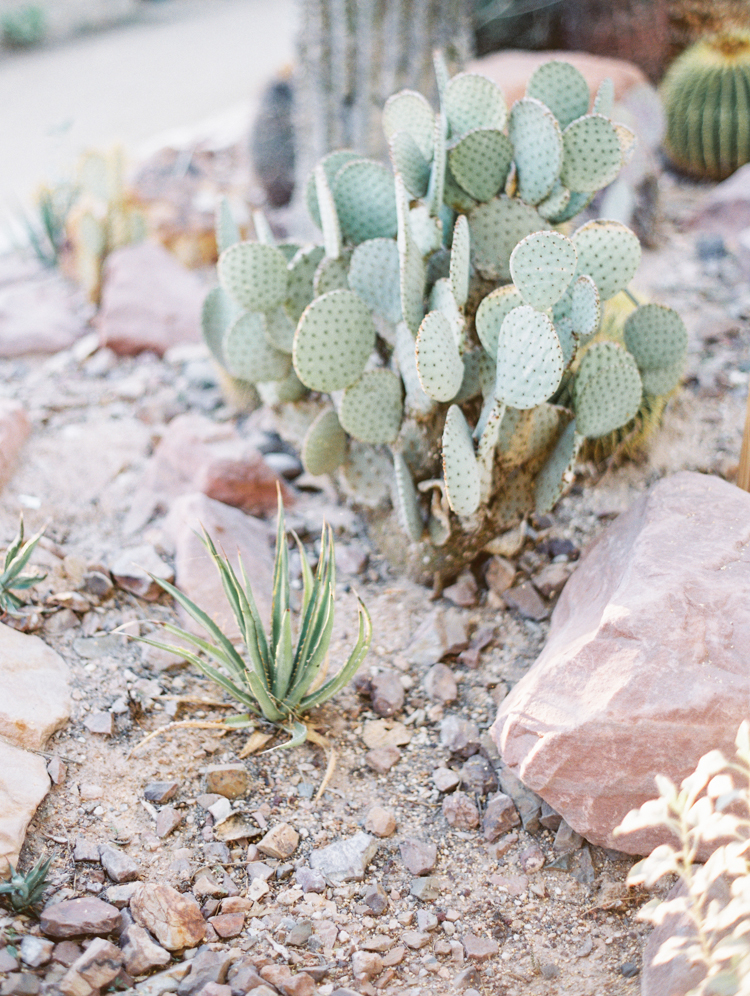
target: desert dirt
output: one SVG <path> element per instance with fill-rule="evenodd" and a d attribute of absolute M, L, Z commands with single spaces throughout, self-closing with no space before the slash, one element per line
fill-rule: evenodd
<path fill-rule="evenodd" d="M 329 965 L 318 986 L 323 996 L 338 986 L 384 994 L 457 992 L 454 977 L 465 969 L 454 942 L 471 933 L 498 941 L 499 954 L 476 965 L 479 975 L 467 983 L 486 996 L 619 996 L 639 992 L 641 953 L 649 929 L 634 917 L 647 895 L 630 893 L 623 882 L 634 859 L 590 846 L 575 852 L 567 870 L 554 868 L 553 833 L 543 829 L 532 835 L 519 828 L 499 846 L 486 844 L 481 831 L 449 827 L 431 774 L 436 767 L 461 767 L 440 742 L 440 720 L 450 712 L 477 722 L 488 756 L 494 757 L 487 733 L 503 695 L 526 673 L 543 645 L 550 622 L 534 622 L 490 604 L 482 587 L 476 607 L 458 608 L 395 573 L 370 544 L 362 519 L 331 490 L 301 493 L 288 518 L 312 551 L 323 515 L 335 525 L 337 544 L 363 546 L 370 558 L 360 577 L 340 576 L 331 666 L 343 660 L 355 635 L 355 588 L 369 608 L 375 633 L 363 674 L 390 667 L 400 675 L 406 694 L 403 710 L 384 722 L 351 685 L 314 717 L 336 752 L 335 770 L 318 799 L 328 759 L 324 749 L 309 743 L 293 750 L 247 756 L 250 790 L 233 804 L 255 829 L 249 847 L 266 827 L 287 821 L 302 837 L 290 863 L 305 863 L 311 850 L 357 832 L 374 803 L 394 811 L 397 826 L 393 835 L 382 839 L 364 880 L 326 891 L 327 905 L 316 907 L 294 892 L 294 878 L 270 879 L 271 890 L 246 918 L 244 933 L 224 944 L 298 967 Z M 169 869 L 179 848 L 193 871 L 222 864 L 243 896 L 247 888 L 248 842 L 229 842 L 228 859 L 217 862 L 212 819 L 199 804 L 205 765 L 238 761 L 249 734 L 198 728 L 168 728 L 139 749 L 143 737 L 177 719 L 212 721 L 229 713 L 224 695 L 190 667 L 168 667 L 163 657 L 112 632 L 125 623 L 149 633 L 149 620 L 175 618 L 169 598 L 150 604 L 118 589 L 83 614 L 60 605 L 45 615 L 40 634 L 70 666 L 74 702 L 71 720 L 48 747 L 67 767 L 66 779 L 52 789 L 32 821 L 21 862 L 26 868 L 43 854 L 52 858 L 50 893 L 98 895 L 111 884 L 100 866 L 72 861 L 75 841 L 114 842 L 139 864 L 142 879 L 191 886 Z M 146 460 L 170 417 L 198 407 L 216 417 L 229 417 L 216 387 L 195 374 L 198 356 L 162 361 L 150 354 L 122 360 L 103 350 L 75 348 L 55 355 L 0 361 L 1 390 L 25 403 L 34 428 L 0 506 L 0 546 L 14 535 L 21 507 L 29 530 L 47 526 L 38 559 L 49 575 L 33 592 L 39 607 L 51 609 L 48 596 L 75 588 L 84 572 L 127 545 L 122 526 Z M 657 247 L 646 251 L 635 286 L 681 313 L 691 333 L 686 385 L 672 401 L 645 457 L 580 468 L 575 485 L 551 515 L 530 530 L 517 563 L 520 574 L 534 574 L 545 561 L 537 546 L 550 537 L 570 540 L 580 550 L 656 479 L 686 468 L 733 479 L 739 453 L 750 362 L 749 305 L 741 274 L 733 258 L 701 260 L 696 252 L 697 234 L 685 224 L 709 189 L 665 176 Z M 492 633 L 474 668 L 447 658 L 458 685 L 458 700 L 444 707 L 429 700 L 422 682 L 430 665 L 413 665 L 406 650 L 420 624 L 437 609 L 458 614 L 470 634 Z M 352 979 L 351 953 L 373 934 L 385 934 L 396 948 L 424 908 L 440 921 L 421 950 L 406 949 L 402 962 L 366 983 Z M 410 896 L 411 880 L 397 846 L 407 836 L 438 844 L 439 898 L 425 904 Z M 185 818 L 172 834 L 160 839 L 142 793 L 147 782 L 175 780 L 180 788 L 172 804 Z M 365 763 L 365 735 L 404 723 L 401 760 L 379 776 Z M 331 952 L 283 945 L 290 919 L 332 920 L 340 931 Z M 535 841 L 548 863 L 517 890 L 521 852 Z M 0 945 L 35 929 L 34 920 L 0 913 Z M 115 732 L 110 738 L 90 733 L 83 723 L 87 716 L 115 705 Z M 387 912 L 376 918 L 362 904 L 362 891 L 376 880 L 390 896 Z M 154 524 L 143 535 L 159 542 Z"/>

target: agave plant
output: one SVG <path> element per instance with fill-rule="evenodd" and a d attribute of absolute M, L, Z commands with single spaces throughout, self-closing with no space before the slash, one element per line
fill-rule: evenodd
<path fill-rule="evenodd" d="M 25 875 L 17 871 L 10 865 L 10 877 L 8 881 L 0 883 L 0 895 L 6 895 L 14 912 L 23 912 L 33 909 L 39 902 L 47 882 L 47 874 L 51 863 L 51 859 L 44 860 L 40 859 L 29 872 Z"/>
<path fill-rule="evenodd" d="M 246 710 L 289 732 L 291 737 L 282 747 L 298 746 L 308 737 L 308 729 L 300 717 L 331 698 L 354 676 L 369 650 L 372 633 L 370 616 L 359 598 L 359 637 L 345 665 L 335 675 L 325 680 L 334 617 L 335 557 L 332 529 L 325 523 L 320 540 L 321 553 L 314 576 L 299 538 L 295 535 L 302 567 L 303 594 L 296 646 L 293 636 L 288 556 L 283 505 L 279 500 L 270 633 L 266 636 L 248 578 L 240 560 L 241 582 L 226 556 L 219 554 L 210 536 L 204 531 L 203 541 L 220 575 L 224 590 L 238 624 L 244 646 L 242 654 L 213 620 L 202 609 L 170 583 L 154 578 L 211 637 L 208 641 L 169 623 L 161 623 L 167 631 L 194 648 L 195 652 L 144 637 L 140 641 L 185 657 L 238 701 Z M 236 728 L 250 721 L 250 715 L 243 715 L 228 723 Z M 201 650 L 213 664 L 198 655 Z"/>
<path fill-rule="evenodd" d="M 20 610 L 24 603 L 14 592 L 28 589 L 44 579 L 47 575 L 29 574 L 22 574 L 37 544 L 43 534 L 42 530 L 29 539 L 25 541 L 23 518 L 21 516 L 18 534 L 7 549 L 2 573 L 0 575 L 0 615 L 5 614 L 13 616 L 20 616 Z"/>

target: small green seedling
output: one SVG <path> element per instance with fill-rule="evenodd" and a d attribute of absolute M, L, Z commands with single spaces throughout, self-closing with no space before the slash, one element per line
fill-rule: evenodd
<path fill-rule="evenodd" d="M 19 872 L 10 865 L 10 878 L 6 881 L 0 883 L 0 896 L 5 896 L 15 912 L 25 912 L 32 911 L 38 905 L 47 882 L 47 875 L 52 859 L 40 859 L 26 875 Z"/>
<path fill-rule="evenodd" d="M 359 599 L 359 632 L 356 644 L 344 666 L 336 674 L 324 681 L 334 620 L 335 558 L 332 529 L 327 524 L 323 527 L 320 544 L 321 552 L 314 576 L 299 538 L 295 536 L 302 566 L 303 594 L 296 645 L 293 639 L 288 557 L 283 504 L 279 501 L 270 634 L 265 633 L 244 567 L 240 561 L 241 582 L 225 555 L 220 555 L 209 535 L 204 530 L 203 541 L 217 569 L 242 637 L 245 652 L 240 653 L 214 621 L 198 606 L 170 583 L 154 578 L 211 637 L 208 641 L 169 623 L 163 623 L 164 628 L 196 651 L 141 637 L 137 640 L 184 657 L 229 694 L 249 712 L 226 722 L 227 727 L 236 729 L 251 725 L 251 714 L 262 718 L 291 734 L 282 747 L 293 747 L 305 742 L 310 732 L 301 717 L 336 694 L 354 676 L 368 652 L 372 634 L 371 620 L 363 603 Z M 198 655 L 201 651 L 212 663 Z"/>
<path fill-rule="evenodd" d="M 29 539 L 25 541 L 23 518 L 21 516 L 18 534 L 7 549 L 2 574 L 0 574 L 0 615 L 19 616 L 24 601 L 13 592 L 27 590 L 44 579 L 46 575 L 22 573 L 43 533 L 43 529 Z"/>

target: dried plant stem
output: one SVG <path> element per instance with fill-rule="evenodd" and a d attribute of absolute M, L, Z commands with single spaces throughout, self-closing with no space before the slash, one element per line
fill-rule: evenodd
<path fill-rule="evenodd" d="M 737 480 L 738 487 L 746 491 L 750 492 L 750 387 L 749 387 L 745 422 L 742 446 L 740 456 Z"/>
<path fill-rule="evenodd" d="M 232 731 L 222 722 L 199 721 L 188 720 L 184 721 L 171 722 L 150 733 L 142 740 L 137 744 L 133 746 L 127 755 L 126 760 L 130 759 L 132 755 L 152 739 L 171 729 L 180 728 L 191 728 L 214 729 L 220 730 L 222 734 Z"/>

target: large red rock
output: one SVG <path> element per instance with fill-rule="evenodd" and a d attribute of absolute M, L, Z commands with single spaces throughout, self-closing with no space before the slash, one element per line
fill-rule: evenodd
<path fill-rule="evenodd" d="M 176 585 L 214 620 L 233 641 L 240 637 L 239 629 L 223 590 L 219 575 L 199 537 L 204 528 L 220 552 L 224 551 L 240 577 L 238 558 L 242 559 L 262 619 L 266 621 L 270 618 L 273 577 L 273 561 L 266 524 L 236 509 L 197 493 L 181 496 L 175 501 L 164 523 L 164 528 L 174 542 Z M 203 629 L 183 615 L 187 628 L 204 636 Z"/>
<path fill-rule="evenodd" d="M 750 687 L 750 495 L 715 477 L 685 471 L 658 483 L 590 545 L 554 610 L 548 641 L 536 663 L 502 703 L 492 733 L 509 768 L 590 842 L 641 855 L 670 840 L 666 831 L 656 828 L 616 837 L 612 833 L 628 811 L 657 795 L 654 776 L 660 772 L 678 783 L 693 771 L 702 755 L 717 748 L 732 756 L 737 728 L 748 715 Z"/>
<path fill-rule="evenodd" d="M 188 492 L 200 491 L 218 501 L 237 507 L 250 514 L 262 516 L 272 514 L 277 509 L 277 485 L 287 508 L 292 503 L 293 497 L 279 475 L 268 465 L 263 456 L 251 442 L 243 438 L 231 423 L 218 423 L 199 414 L 188 413 L 176 417 L 169 424 L 146 469 L 136 505 L 143 505 L 147 496 L 151 496 L 153 505 L 166 504 L 179 495 Z"/>
<path fill-rule="evenodd" d="M 27 415 L 23 407 L 20 403 L 10 399 L 0 398 L 0 490 L 6 484 L 12 475 L 17 457 L 31 430 L 31 426 Z"/>
<path fill-rule="evenodd" d="M 0 357 L 13 357 L 30 354 L 49 354 L 68 348 L 86 332 L 90 308 L 85 301 L 82 292 L 58 272 L 45 269 L 13 253 L 0 257 Z"/>
<path fill-rule="evenodd" d="M 540 65 L 551 60 L 565 61 L 574 65 L 585 77 L 593 96 L 603 79 L 610 78 L 614 84 L 616 100 L 620 100 L 634 87 L 647 85 L 648 81 L 642 70 L 633 63 L 624 60 L 574 51 L 538 51 L 506 50 L 488 55 L 472 61 L 467 67 L 468 71 L 481 73 L 494 81 L 501 89 L 509 106 L 524 95 L 529 78 Z"/>
<path fill-rule="evenodd" d="M 205 290 L 199 278 L 180 263 L 160 245 L 144 242 L 117 249 L 109 255 L 105 264 L 101 306 L 97 319 L 102 343 L 121 355 L 132 355 L 149 350 L 161 356 L 170 346 L 201 341 L 201 313 Z"/>

